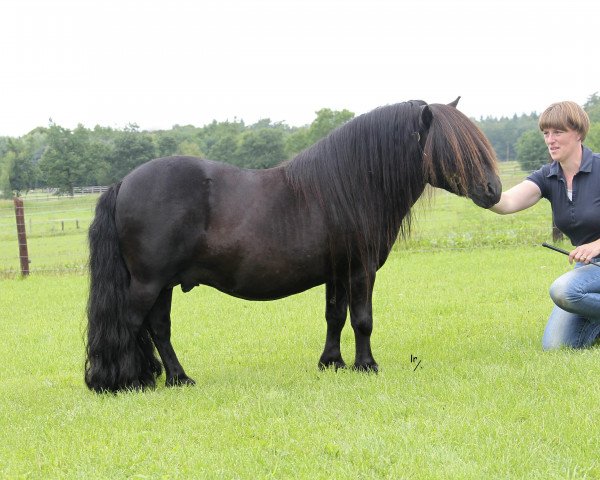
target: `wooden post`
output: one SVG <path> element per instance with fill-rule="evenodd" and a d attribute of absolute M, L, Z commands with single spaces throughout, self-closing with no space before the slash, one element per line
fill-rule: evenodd
<path fill-rule="evenodd" d="M 29 273 L 29 261 L 27 244 L 26 233 L 26 228 L 23 203 L 22 198 L 14 197 L 15 214 L 16 218 L 17 231 L 21 272 L 23 276 L 27 276 Z"/>

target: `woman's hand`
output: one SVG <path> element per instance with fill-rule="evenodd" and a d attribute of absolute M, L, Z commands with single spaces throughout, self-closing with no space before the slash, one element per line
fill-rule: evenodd
<path fill-rule="evenodd" d="M 525 180 L 501 194 L 500 201 L 489 209 L 492 211 L 501 215 L 514 213 L 523 210 L 532 206 L 541 199 L 541 192 L 538 186 L 533 182 L 529 180 Z"/>
<path fill-rule="evenodd" d="M 600 239 L 595 241 L 587 244 L 581 245 L 572 250 L 569 255 L 569 262 L 571 263 L 574 261 L 581 262 L 587 264 L 596 257 L 600 256 Z"/>

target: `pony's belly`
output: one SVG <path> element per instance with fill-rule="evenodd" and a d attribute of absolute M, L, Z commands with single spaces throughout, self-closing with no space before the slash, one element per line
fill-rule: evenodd
<path fill-rule="evenodd" d="M 251 269 L 238 268 L 232 271 L 228 271 L 221 269 L 213 269 L 199 268 L 183 272 L 174 283 L 181 285 L 182 290 L 186 292 L 199 285 L 207 285 L 229 295 L 248 300 L 273 300 L 296 294 L 325 283 L 326 279 L 324 272 L 319 268 L 300 268 L 296 266 L 283 266 L 278 269 L 262 268 L 258 265 L 254 265 Z"/>
<path fill-rule="evenodd" d="M 247 300 L 264 301 L 274 300 L 300 293 L 325 282 L 319 282 L 317 283 L 307 283 L 291 285 L 286 288 L 282 288 L 281 286 L 272 286 L 264 288 L 256 288 L 256 286 L 246 286 L 242 288 L 230 289 L 219 288 L 218 285 L 214 287 L 222 292 L 235 297 Z"/>

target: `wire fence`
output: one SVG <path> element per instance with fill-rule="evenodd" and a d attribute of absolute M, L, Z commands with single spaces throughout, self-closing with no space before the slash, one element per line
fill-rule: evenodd
<path fill-rule="evenodd" d="M 435 188 L 433 196 L 425 195 L 413 209 L 413 220 L 410 235 L 404 239 L 399 239 L 395 248 L 417 251 L 456 250 L 523 244 L 536 244 L 552 240 L 552 229 L 550 208 L 548 202 L 540 202 L 532 208 L 514 215 L 501 216 L 475 206 L 469 201 Z M 58 196 L 51 190 L 33 192 L 23 197 L 25 230 L 27 238 L 29 273 L 85 273 L 88 257 L 87 232 L 93 218 L 96 201 L 99 195 L 107 187 L 81 187 L 73 197 Z M 0 205 L 0 279 L 21 275 L 19 248 L 14 203 L 10 200 L 1 200 Z M 513 165 L 505 165 L 500 174 L 505 188 L 509 187 L 522 179 L 524 174 Z"/>
<path fill-rule="evenodd" d="M 96 200 L 101 190 L 95 187 L 95 193 L 78 192 L 72 197 L 57 196 L 51 191 L 36 192 L 22 197 L 24 213 L 24 222 L 28 251 L 29 273 L 64 273 L 76 271 L 84 272 L 87 260 L 87 231 L 93 217 Z M 12 201 L 0 201 L 0 276 L 7 277 L 19 275 L 22 269 L 20 268 L 21 256 L 14 205 Z"/>

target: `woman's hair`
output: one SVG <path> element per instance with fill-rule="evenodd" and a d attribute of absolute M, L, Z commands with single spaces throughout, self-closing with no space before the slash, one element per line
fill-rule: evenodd
<path fill-rule="evenodd" d="M 564 101 L 551 104 L 540 116 L 538 124 L 541 131 L 548 129 L 573 130 L 580 134 L 582 143 L 584 141 L 589 129 L 590 123 L 587 113 L 577 103 L 570 101 Z"/>

